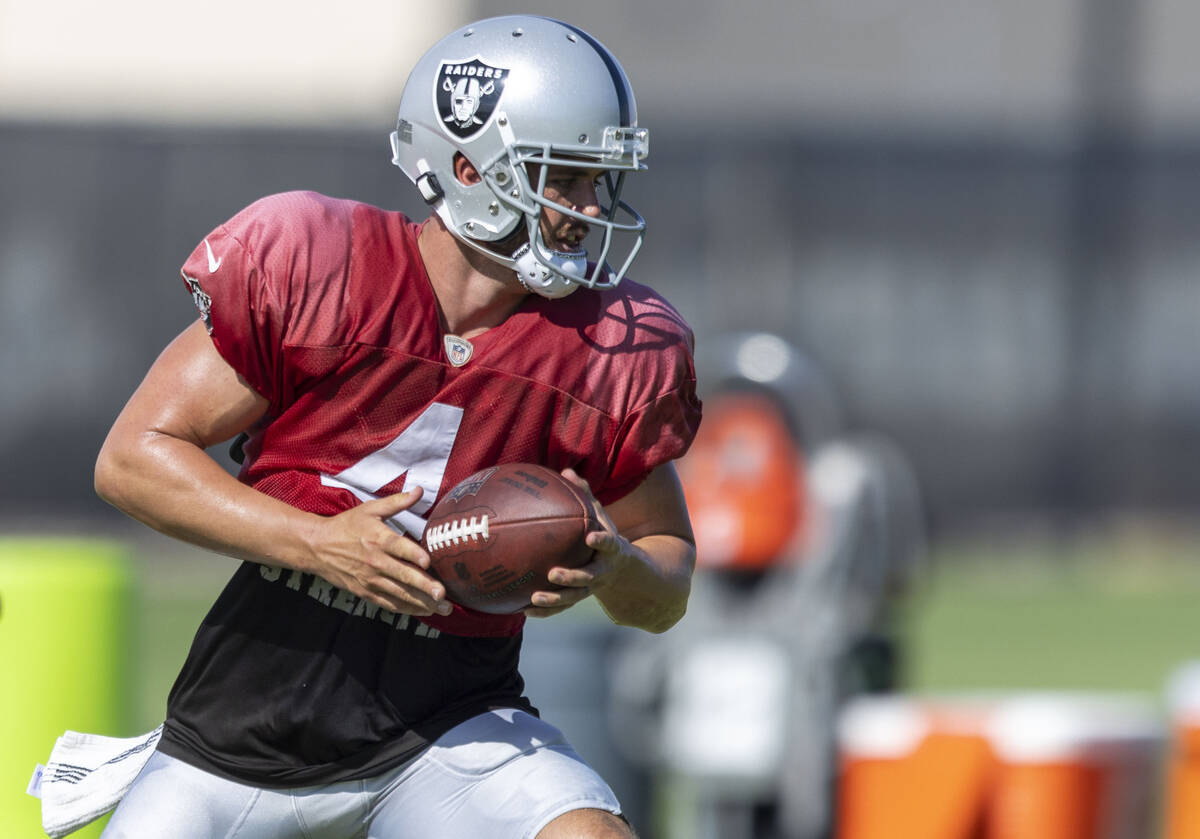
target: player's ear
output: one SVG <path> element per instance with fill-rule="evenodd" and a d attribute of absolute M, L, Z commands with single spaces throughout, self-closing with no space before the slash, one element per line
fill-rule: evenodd
<path fill-rule="evenodd" d="M 460 152 L 455 153 L 453 169 L 454 173 L 459 182 L 467 186 L 472 186 L 481 182 L 482 178 L 475 166 Z"/>

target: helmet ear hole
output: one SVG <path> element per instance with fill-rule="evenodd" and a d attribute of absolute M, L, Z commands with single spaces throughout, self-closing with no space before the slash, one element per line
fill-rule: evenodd
<path fill-rule="evenodd" d="M 473 186 L 481 183 L 482 177 L 478 170 L 470 160 L 461 152 L 455 152 L 453 163 L 454 174 L 457 180 L 465 186 Z"/>

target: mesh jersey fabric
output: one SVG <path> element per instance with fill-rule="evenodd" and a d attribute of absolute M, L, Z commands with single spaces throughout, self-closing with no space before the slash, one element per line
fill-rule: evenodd
<path fill-rule="evenodd" d="M 397 491 L 417 472 L 433 482 L 416 511 L 426 511 L 439 494 L 477 470 L 498 463 L 523 461 L 579 471 L 602 503 L 611 503 L 636 487 L 654 467 L 684 454 L 700 421 L 689 329 L 677 312 L 653 291 L 627 280 L 616 291 L 581 291 L 558 301 L 529 295 L 506 322 L 472 339 L 473 356 L 459 368 L 445 358 L 443 321 L 416 244 L 420 226 L 398 213 L 305 191 L 263 198 L 208 235 L 186 261 L 181 272 L 223 358 L 270 404 L 266 415 L 249 433 L 240 481 L 314 514 L 333 515 L 368 497 Z M 223 775 L 268 786 L 320 783 L 368 776 L 400 763 L 456 723 L 494 707 L 530 708 L 517 669 L 523 615 L 486 615 L 456 606 L 452 615 L 412 619 L 379 609 L 311 575 L 246 562 L 236 572 L 203 622 L 169 698 L 163 751 Z M 365 483 L 352 487 L 337 478 L 352 474 Z"/>

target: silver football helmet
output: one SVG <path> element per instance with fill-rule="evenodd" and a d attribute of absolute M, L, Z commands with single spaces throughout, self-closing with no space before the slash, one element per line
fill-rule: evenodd
<path fill-rule="evenodd" d="M 457 238 L 492 259 L 513 269 L 527 289 L 547 297 L 563 297 L 582 285 L 595 288 L 616 286 L 641 247 L 646 222 L 619 198 L 626 173 L 643 169 L 648 149 L 648 130 L 637 126 L 636 105 L 628 79 L 612 54 L 589 34 L 566 23 L 539 16 L 515 15 L 484 20 L 462 28 L 441 40 L 418 61 L 404 88 L 396 129 L 391 136 L 393 163 L 402 169 Z M 599 218 L 551 201 L 544 194 L 549 166 L 600 172 Z M 551 208 L 601 233 L 599 248 L 590 271 L 586 250 L 556 250 L 543 239 L 541 223 L 543 208 Z M 455 175 L 454 160 L 461 152 L 483 178 L 478 184 L 463 184 Z M 616 271 L 608 263 L 617 233 L 632 237 Z"/>

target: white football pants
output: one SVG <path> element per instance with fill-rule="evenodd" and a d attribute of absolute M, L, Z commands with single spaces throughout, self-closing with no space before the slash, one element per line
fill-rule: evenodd
<path fill-rule="evenodd" d="M 524 712 L 506 709 L 482 714 L 450 730 L 419 757 L 383 775 L 370 779 L 291 789 L 265 789 L 224 779 L 158 752 L 152 756 L 118 806 L 101 839 L 353 839 L 532 839 L 549 821 L 573 809 L 594 808 L 619 813 L 619 805 L 611 789 L 574 751 L 558 729 Z"/>

